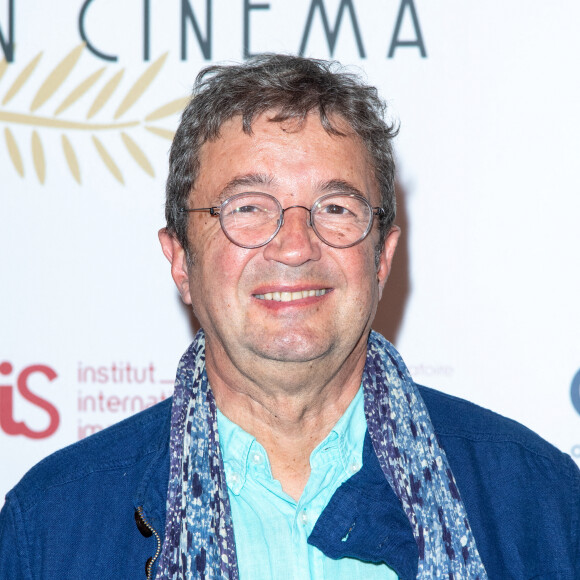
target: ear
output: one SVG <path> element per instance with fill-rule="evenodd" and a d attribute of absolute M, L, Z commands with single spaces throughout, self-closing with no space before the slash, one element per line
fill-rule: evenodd
<path fill-rule="evenodd" d="M 178 289 L 182 299 L 185 304 L 191 304 L 191 300 L 188 267 L 185 250 L 175 236 L 168 232 L 166 228 L 162 228 L 158 233 L 163 253 L 169 261 L 171 265 L 171 275 Z"/>
<path fill-rule="evenodd" d="M 391 269 L 393 258 L 400 235 L 401 231 L 398 226 L 393 226 L 387 235 L 383 249 L 380 255 L 377 271 L 377 277 L 379 288 L 379 301 L 382 296 L 383 290 Z"/>

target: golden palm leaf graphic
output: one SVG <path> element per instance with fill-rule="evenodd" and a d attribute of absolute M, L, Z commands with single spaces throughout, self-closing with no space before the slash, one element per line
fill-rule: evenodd
<path fill-rule="evenodd" d="M 0 88 L 0 124 L 4 125 L 4 138 L 9 158 L 15 170 L 21 177 L 25 177 L 25 158 L 13 130 L 17 126 L 30 126 L 30 150 L 32 162 L 38 181 L 43 185 L 47 176 L 47 157 L 42 138 L 44 129 L 60 131 L 62 152 L 71 176 L 81 185 L 81 164 L 74 145 L 77 132 L 89 133 L 96 152 L 110 174 L 121 184 L 126 183 L 118 163 L 98 135 L 105 132 L 115 132 L 131 157 L 144 172 L 154 178 L 154 169 L 145 152 L 132 132 L 142 127 L 150 133 L 166 139 L 172 139 L 174 131 L 151 124 L 180 112 L 186 105 L 188 98 L 179 98 L 156 108 L 143 119 L 126 119 L 132 108 L 143 96 L 161 70 L 167 57 L 167 52 L 147 67 L 120 99 L 112 119 L 98 122 L 99 112 L 115 97 L 125 73 L 124 69 L 115 71 L 112 75 L 107 75 L 108 67 L 102 67 L 92 72 L 61 97 L 52 115 L 39 113 L 51 99 L 56 98 L 83 54 L 84 43 L 76 47 L 59 62 L 42 81 L 31 102 L 28 112 L 10 110 L 15 98 L 24 86 L 32 82 L 42 57 L 42 52 L 37 55 L 19 71 L 6 89 Z M 94 90 L 96 94 L 90 102 L 84 120 L 65 118 L 66 110 Z M 5 83 L 14 65 L 2 60 L 0 64 L 0 83 Z"/>

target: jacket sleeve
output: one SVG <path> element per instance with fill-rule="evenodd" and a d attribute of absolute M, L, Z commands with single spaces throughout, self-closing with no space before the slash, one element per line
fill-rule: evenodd
<path fill-rule="evenodd" d="M 14 503 L 8 498 L 0 513 L 0 580 L 31 580 L 31 576 L 30 569 L 23 556 L 25 552 L 25 535 L 19 515 L 20 513 Z"/>
<path fill-rule="evenodd" d="M 575 578 L 580 578 L 580 469 L 573 460 L 569 458 L 570 463 L 572 464 L 573 476 L 572 495 L 574 504 L 572 516 L 573 520 L 572 538 L 572 549 L 575 550 Z"/>

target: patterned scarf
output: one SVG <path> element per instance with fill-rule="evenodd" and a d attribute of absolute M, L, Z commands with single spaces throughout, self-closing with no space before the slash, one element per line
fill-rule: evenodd
<path fill-rule="evenodd" d="M 455 481 L 444 452 L 439 446 L 425 405 L 399 353 L 378 333 L 370 332 L 366 363 L 362 378 L 367 425 L 376 455 L 387 480 L 399 498 L 410 522 L 419 550 L 418 579 L 486 580 L 487 576 L 479 555 Z M 219 444 L 215 402 L 205 373 L 205 336 L 201 329 L 179 363 L 175 386 L 171 420 L 170 463 L 165 539 L 155 580 L 209 579 L 232 580 L 239 579 L 230 506 Z"/>

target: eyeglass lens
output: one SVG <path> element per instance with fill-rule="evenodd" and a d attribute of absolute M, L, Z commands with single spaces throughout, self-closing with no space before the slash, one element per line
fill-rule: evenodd
<path fill-rule="evenodd" d="M 224 232 L 232 242 L 243 247 L 254 248 L 268 243 L 278 232 L 283 222 L 284 211 L 277 199 L 268 194 L 256 192 L 237 194 L 226 201 L 221 207 L 220 220 Z M 311 216 L 312 226 L 319 238 L 329 245 L 340 248 L 348 247 L 361 241 L 368 233 L 372 224 L 373 214 L 371 206 L 365 199 L 355 195 L 338 193 L 325 195 L 316 201 L 307 219 Z M 292 206 L 292 210 L 298 210 L 302 206 L 296 207 Z"/>

